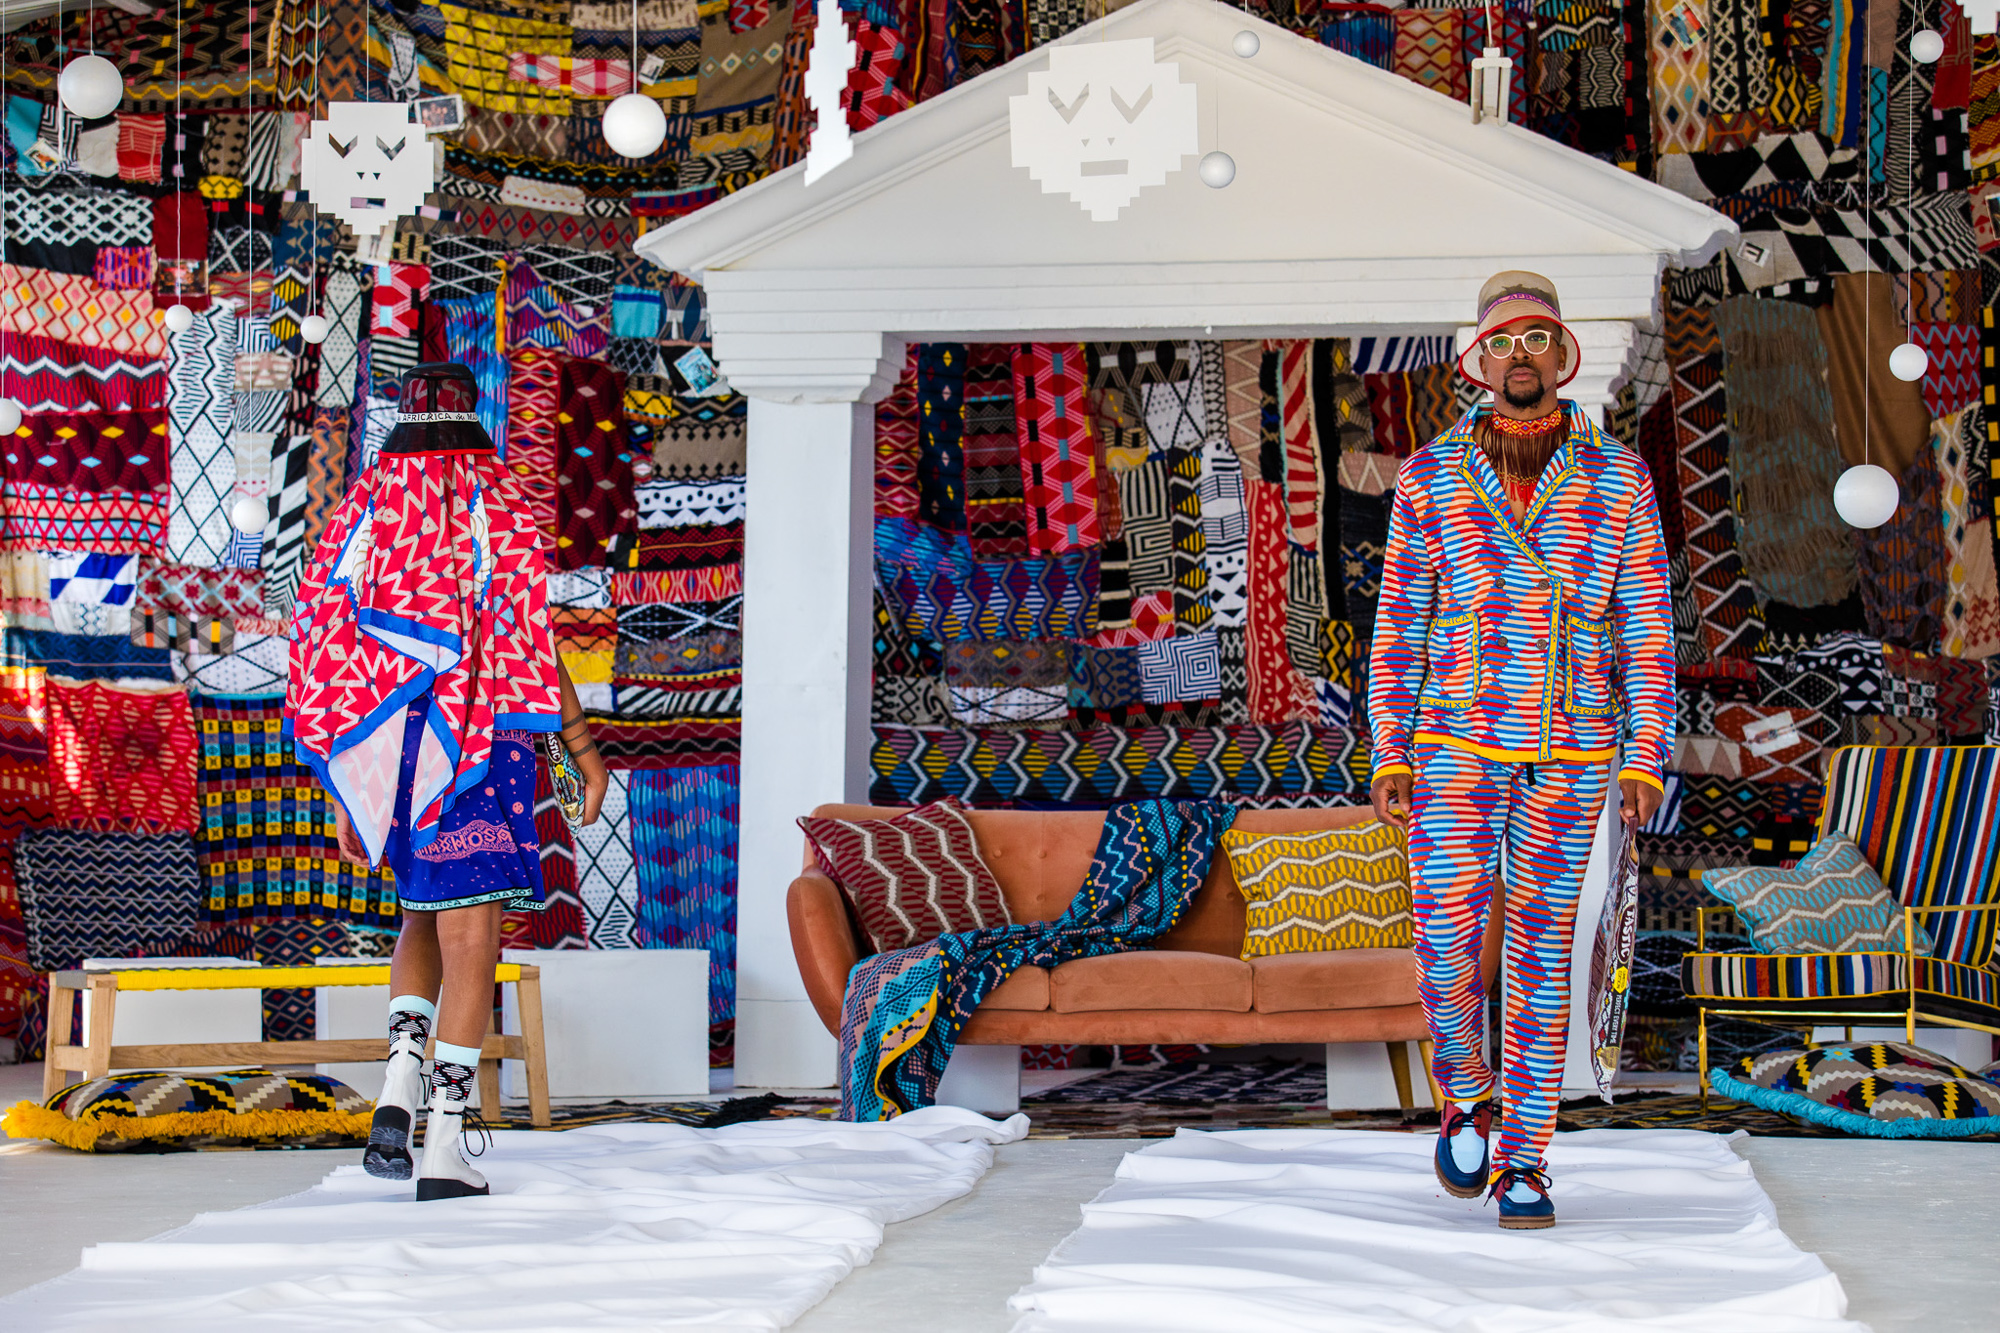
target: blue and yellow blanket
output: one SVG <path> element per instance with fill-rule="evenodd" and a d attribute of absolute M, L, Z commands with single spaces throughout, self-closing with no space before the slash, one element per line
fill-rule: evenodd
<path fill-rule="evenodd" d="M 1215 801 L 1153 801 L 1116 805 L 1107 814 L 1091 871 L 1066 913 L 1058 920 L 947 934 L 926 944 L 864 958 L 851 973 L 843 1007 L 841 1038 L 842 1119 L 857 1121 L 885 1120 L 934 1102 L 938 1084 L 961 1030 L 981 1001 L 1021 966 L 1042 966 L 1145 947 L 1175 925 L 1204 878 L 1216 844 L 1235 818 L 1235 808 Z"/>

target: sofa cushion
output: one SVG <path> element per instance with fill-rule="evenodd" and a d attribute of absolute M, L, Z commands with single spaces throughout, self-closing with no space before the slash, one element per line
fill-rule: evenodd
<path fill-rule="evenodd" d="M 1254 1008 L 1261 1013 L 1373 1008 L 1420 1003 L 1415 953 L 1407 948 L 1359 948 L 1265 956 L 1250 960 Z"/>
<path fill-rule="evenodd" d="M 924 943 L 946 933 L 1013 923 L 994 876 L 982 857 L 964 809 L 955 802 L 936 802 L 887 819 L 848 820 L 808 815 L 798 821 L 826 872 L 848 897 L 874 952 L 885 952 Z"/>
<path fill-rule="evenodd" d="M 1170 1010 L 1174 1009 L 1246 1012 L 1251 1008 L 1252 980 L 1250 967 L 1240 960 L 1208 953 L 1152 950 L 1143 950 L 1072 961 L 1059 965 L 1050 976 L 1050 1007 L 1057 1012 L 1070 1013 L 1109 1010 Z"/>
<path fill-rule="evenodd" d="M 1050 973 L 1046 968 L 1027 966 L 1019 969 L 981 1001 L 980 1008 L 1020 1011 L 1044 1011 L 1049 1008 L 1050 994 Z"/>
<path fill-rule="evenodd" d="M 1760 953 L 1775 954 L 1860 952 L 1903 949 L 1903 913 L 1853 841 L 1837 832 L 1819 840 L 1793 868 L 1749 867 L 1709 871 L 1702 881 L 1711 894 L 1733 905 Z M 1920 922 L 1915 928 L 1916 952 L 1928 955 L 1933 945 Z"/>
<path fill-rule="evenodd" d="M 1221 837 L 1237 884 L 1247 903 L 1243 958 L 1344 949 L 1409 949 L 1414 939 L 1406 852 L 1400 830 L 1376 820 L 1349 828 L 1296 834 L 1260 834 L 1232 828 Z"/>

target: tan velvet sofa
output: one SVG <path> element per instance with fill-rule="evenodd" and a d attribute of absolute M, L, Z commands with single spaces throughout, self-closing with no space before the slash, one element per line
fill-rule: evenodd
<path fill-rule="evenodd" d="M 1219 847 L 1207 876 L 1181 922 L 1152 949 L 1021 970 L 986 998 L 960 1037 L 961 1047 L 1057 1043 L 1100 1044 L 1180 1043 L 1239 1044 L 1383 1042 L 1401 1105 L 1414 1105 L 1404 1042 L 1426 1039 L 1414 952 L 1408 949 L 1356 949 L 1242 960 L 1247 906 Z M 1104 815 L 1097 812 L 973 811 L 970 816 L 980 851 L 996 876 L 1014 921 L 1054 920 L 1067 909 L 1091 866 Z M 789 886 L 788 915 L 795 954 L 809 996 L 826 1027 L 837 1036 L 847 977 L 862 954 L 856 930 L 838 886 L 818 867 L 808 843 L 803 873 Z M 1252 832 L 1297 832 L 1353 826 L 1372 817 L 1367 806 L 1314 810 L 1244 811 L 1234 827 Z M 813 816 L 858 819 L 889 818 L 904 808 L 829 803 L 813 810 Z M 1482 967 L 1489 986 L 1497 968 L 1499 930 L 1489 929 Z"/>

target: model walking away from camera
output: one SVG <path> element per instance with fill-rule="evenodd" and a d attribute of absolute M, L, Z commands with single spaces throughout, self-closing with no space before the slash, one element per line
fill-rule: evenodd
<path fill-rule="evenodd" d="M 1673 649 L 1667 561 L 1657 505 L 1645 465 L 1557 393 L 1577 372 L 1581 351 L 1547 278 L 1519 271 L 1496 274 L 1480 292 L 1476 340 L 1459 358 L 1460 372 L 1495 395 L 1401 465 L 1394 495 L 1368 687 L 1376 815 L 1407 830 L 1422 1000 L 1435 1049 L 1433 1073 L 1445 1097 L 1435 1171 L 1452 1195 L 1497 1199 L 1502 1228 L 1545 1228 L 1555 1221 L 1545 1154 L 1553 1133 L 1566 1043 L 1574 920 L 1585 866 L 1616 759 L 1624 820 L 1640 824 L 1658 808 L 1672 737 Z M 1507 998 L 1497 1072 L 1483 1052 L 1482 937 L 1496 884 L 1506 885 L 1503 964 Z"/>
<path fill-rule="evenodd" d="M 336 799 L 342 857 L 393 870 L 403 923 L 392 965 L 388 1070 L 363 1165 L 372 1176 L 406 1180 L 412 1175 L 411 1130 L 420 1101 L 425 1046 L 436 1032 L 418 1200 L 488 1193 L 462 1146 L 468 1104 L 491 1011 L 502 912 L 544 906 L 535 806 L 537 750 L 554 732 L 583 777 L 583 823 L 596 819 L 609 779 L 551 639 L 541 541 L 513 475 L 502 466 L 476 415 L 478 387 L 464 366 L 418 365 L 403 378 L 396 423 L 378 458 L 354 483 L 330 519 L 299 591 L 293 615 L 285 725 L 299 755 Z"/>

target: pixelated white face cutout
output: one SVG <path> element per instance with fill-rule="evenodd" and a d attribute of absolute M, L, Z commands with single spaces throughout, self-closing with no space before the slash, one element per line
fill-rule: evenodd
<path fill-rule="evenodd" d="M 435 154 L 422 125 L 411 119 L 409 103 L 331 102 L 326 119 L 313 121 L 308 138 L 302 141 L 301 179 L 317 211 L 340 218 L 358 235 L 374 235 L 389 229 L 398 218 L 414 215 L 435 183 Z"/>
<path fill-rule="evenodd" d="M 1152 38 L 1052 46 L 1048 71 L 1028 75 L 1027 92 L 1010 98 L 1012 165 L 1026 168 L 1048 193 L 1066 194 L 1099 222 L 1111 221 L 1146 188 L 1161 183 L 1199 148 L 1196 87 L 1180 80 L 1177 64 L 1155 62 Z"/>

